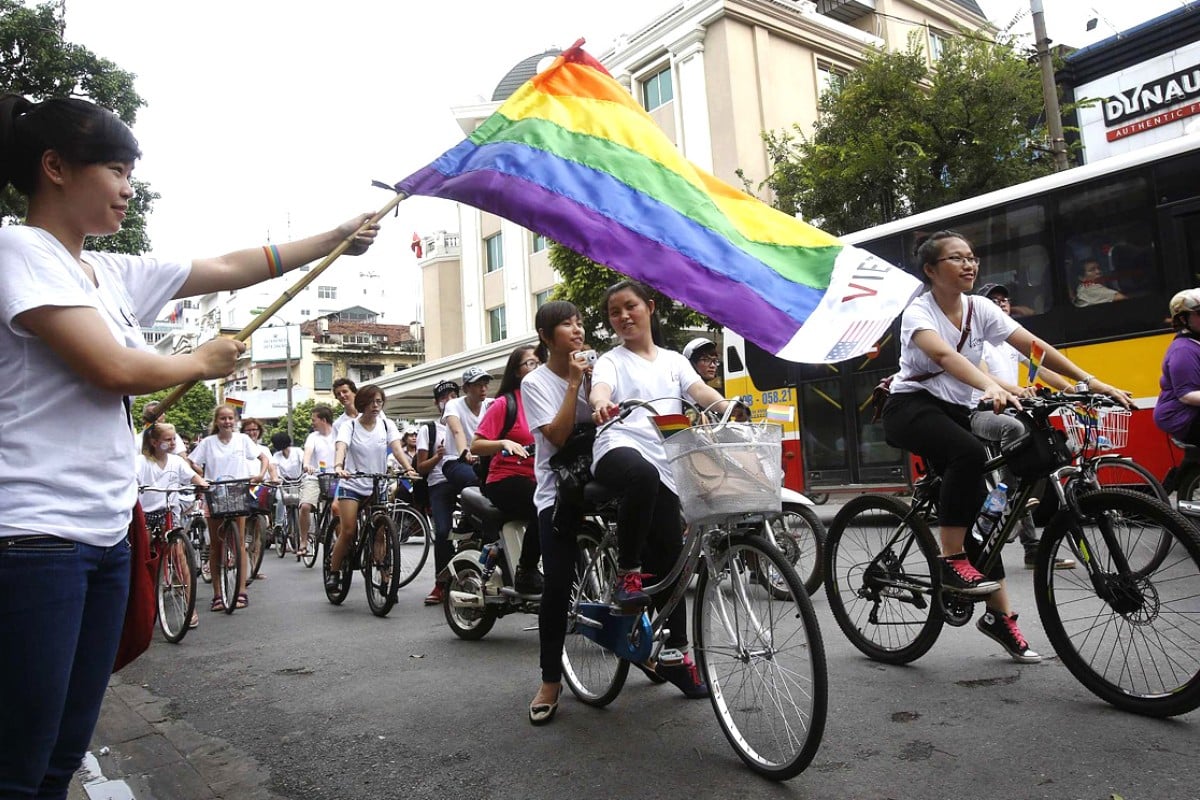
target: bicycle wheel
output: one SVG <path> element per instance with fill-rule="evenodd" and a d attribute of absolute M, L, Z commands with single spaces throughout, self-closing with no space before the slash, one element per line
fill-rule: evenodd
<path fill-rule="evenodd" d="M 300 560 L 299 543 L 299 514 L 297 506 L 288 506 L 286 509 L 285 522 L 285 535 L 287 546 L 296 556 L 296 560 Z"/>
<path fill-rule="evenodd" d="M 272 540 L 276 553 L 277 557 L 282 559 L 285 556 L 287 548 L 286 515 L 285 518 L 276 523 L 272 530 Z"/>
<path fill-rule="evenodd" d="M 1067 668 L 1090 691 L 1116 707 L 1147 716 L 1166 717 L 1184 714 L 1200 706 L 1200 535 L 1182 516 L 1167 506 L 1130 490 L 1109 489 L 1088 493 L 1078 499 L 1083 518 L 1061 513 L 1043 532 L 1034 577 L 1038 607 L 1048 639 Z M 1079 559 L 1086 570 L 1053 570 L 1053 559 L 1069 555 Z M 1170 556 L 1154 565 L 1163 536 L 1171 538 Z M 1118 548 L 1130 569 L 1122 574 L 1114 548 Z"/>
<path fill-rule="evenodd" d="M 824 648 L 812 604 L 794 568 L 778 549 L 758 535 L 735 536 L 721 543 L 708 567 L 699 573 L 694 628 L 697 664 L 711 692 L 711 701 L 722 731 L 740 758 L 754 771 L 773 780 L 788 780 L 807 768 L 820 746 L 826 717 L 828 687 Z M 757 580 L 756 566 L 766 563 L 788 593 L 784 600 Z"/>
<path fill-rule="evenodd" d="M 799 504 L 784 503 L 782 513 L 771 525 L 775 544 L 788 562 L 792 564 L 806 591 L 810 596 L 818 590 L 823 580 L 823 557 L 826 534 L 825 527 L 815 512 L 807 506 Z M 767 561 L 758 570 L 759 577 L 778 600 L 786 600 L 790 595 L 790 590 L 780 576 L 765 569 Z"/>
<path fill-rule="evenodd" d="M 238 529 L 235 520 L 229 517 L 222 524 L 220 530 L 221 534 L 220 557 L 218 562 L 219 576 L 225 613 L 232 614 L 236 608 L 236 601 L 238 589 L 242 582 L 244 567 L 244 562 L 238 544 Z"/>
<path fill-rule="evenodd" d="M 1159 480 L 1146 468 L 1129 459 L 1112 456 L 1104 456 L 1096 460 L 1095 464 L 1097 480 L 1100 488 L 1108 489 L 1113 488 L 1128 489 L 1169 503 L 1169 496 Z"/>
<path fill-rule="evenodd" d="M 395 524 L 390 517 L 382 513 L 373 514 L 368 523 L 369 527 L 361 560 L 368 604 L 373 614 L 385 618 L 395 604 L 400 565 L 400 555 Z"/>
<path fill-rule="evenodd" d="M 444 592 L 442 602 L 444 615 L 448 625 L 455 634 L 464 640 L 475 641 L 481 639 L 491 630 L 497 617 L 495 611 L 484 604 L 483 577 L 482 567 L 478 563 L 460 561 L 453 564 L 454 569 Z M 479 605 L 465 605 L 454 600 L 453 593 L 473 596 Z"/>
<path fill-rule="evenodd" d="M 246 580 L 247 584 L 251 583 L 257 576 L 260 569 L 265 552 L 265 516 L 258 514 L 254 514 L 246 518 L 245 525 L 245 538 L 248 573 Z"/>
<path fill-rule="evenodd" d="M 1182 473 L 1177 490 L 1177 501 L 1200 502 L 1200 470 L 1185 462 L 1180 468 Z"/>
<path fill-rule="evenodd" d="M 321 519 L 314 511 L 310 515 L 310 529 L 308 539 L 307 546 L 301 556 L 301 560 L 306 568 L 313 568 L 318 560 L 319 550 L 322 539 L 322 535 L 324 528 L 321 524 Z"/>
<path fill-rule="evenodd" d="M 565 643 L 562 658 L 563 678 L 573 694 L 583 703 L 596 707 L 606 706 L 618 696 L 628 675 L 630 663 L 617 657 L 613 652 L 581 633 L 579 627 L 580 603 L 605 603 L 616 580 L 616 554 L 612 549 L 600 547 L 604 535 L 599 526 L 589 522 L 577 536 L 578 552 L 577 569 L 568 614 Z"/>
<path fill-rule="evenodd" d="M 428 558 L 432 543 L 432 534 L 427 518 L 410 506 L 396 506 L 391 513 L 397 531 L 399 562 L 397 589 L 408 585 L 422 570 Z"/>
<path fill-rule="evenodd" d="M 324 583 L 325 579 L 332 573 L 330 566 L 334 545 L 337 540 L 340 524 L 339 518 L 335 516 L 328 521 L 322 540 L 324 550 L 322 578 Z M 331 604 L 339 605 L 343 602 L 349 593 L 353 572 L 350 568 L 352 561 L 351 553 L 347 553 L 343 564 L 342 577 L 338 591 L 332 591 L 326 582 L 324 591 Z"/>
<path fill-rule="evenodd" d="M 201 567 L 201 578 L 207 584 L 211 584 L 212 580 L 210 569 L 209 554 L 210 544 L 208 540 L 208 528 L 205 520 L 201 518 L 194 518 L 189 525 L 189 531 L 192 540 L 196 545 Z"/>
<path fill-rule="evenodd" d="M 187 538 L 179 528 L 168 532 L 165 538 L 165 546 L 160 556 L 156 580 L 157 606 L 160 629 L 168 642 L 177 643 L 186 635 L 191 617 L 195 608 L 197 566 L 194 553 Z"/>
<path fill-rule="evenodd" d="M 825 571 L 827 599 L 838 625 L 854 646 L 873 660 L 897 664 L 908 663 L 925 654 L 935 642 L 944 624 L 934 593 L 938 549 L 926 523 L 902 501 L 886 495 L 862 495 L 850 501 L 836 516 L 825 541 Z"/>

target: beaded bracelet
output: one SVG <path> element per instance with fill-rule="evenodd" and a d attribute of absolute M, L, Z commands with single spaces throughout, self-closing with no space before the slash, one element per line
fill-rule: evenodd
<path fill-rule="evenodd" d="M 282 260 L 277 246 L 273 245 L 263 246 L 263 251 L 266 256 L 269 278 L 279 277 L 284 274 Z"/>

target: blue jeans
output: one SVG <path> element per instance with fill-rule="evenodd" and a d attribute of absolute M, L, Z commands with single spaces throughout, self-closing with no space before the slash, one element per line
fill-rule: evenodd
<path fill-rule="evenodd" d="M 48 537 L 22 544 L 0 541 L 0 668 L 0 798 L 66 798 L 70 778 L 79 767 L 97 721 L 123 627 L 130 577 L 130 547 L 127 540 L 107 549 Z"/>
<path fill-rule="evenodd" d="M 434 531 L 435 576 L 440 574 L 448 565 L 453 555 L 453 548 L 448 539 L 453 520 L 453 514 L 458 491 L 447 481 L 428 487 L 430 507 Z"/>

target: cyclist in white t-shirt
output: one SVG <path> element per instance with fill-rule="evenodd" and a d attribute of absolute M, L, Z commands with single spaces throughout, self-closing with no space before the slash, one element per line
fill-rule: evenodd
<path fill-rule="evenodd" d="M 463 395 L 450 401 L 446 404 L 441 420 L 447 429 L 446 453 L 441 465 L 443 474 L 458 494 L 467 486 L 479 486 L 475 468 L 480 458 L 469 451 L 476 429 L 491 403 L 487 395 L 492 376 L 480 367 L 470 367 L 463 372 Z"/>
<path fill-rule="evenodd" d="M 682 518 L 675 484 L 662 442 L 648 409 L 639 409 L 597 435 L 593 451 L 595 479 L 622 498 L 617 524 L 618 552 L 618 585 L 612 601 L 631 613 L 650 604 L 651 598 L 642 589 L 644 574 L 667 577 L 682 550 Z M 659 415 L 682 413 L 681 397 L 689 396 L 703 408 L 725 409 L 722 396 L 706 384 L 681 354 L 661 347 L 654 302 L 645 286 L 635 281 L 622 281 L 609 288 L 604 299 L 610 325 L 623 343 L 599 358 L 594 367 L 589 401 L 597 424 L 607 421 L 616 411 L 615 403 L 629 399 L 650 400 Z M 706 697 L 710 693 L 688 651 L 686 604 L 681 600 L 672 612 L 667 625 L 670 631 L 657 667 L 659 674 L 673 683 L 689 698 Z M 670 587 L 654 596 L 655 606 L 664 606 L 674 591 Z"/>
<path fill-rule="evenodd" d="M 50 98 L 35 104 L 17 95 L 0 96 L 0 192 L 11 186 L 28 200 L 24 223 L 0 226 L 0 373 L 11 378 L 0 398 L 0 639 L 0 786 L 12 796 L 63 797 L 90 741 L 121 642 L 131 577 L 131 552 L 145 550 L 142 528 L 129 529 L 137 499 L 134 441 L 127 399 L 191 381 L 222 378 L 232 372 L 245 344 L 219 336 L 190 352 L 164 356 L 147 347 L 139 320 L 150 320 L 170 300 L 246 287 L 326 255 L 348 239 L 353 253 L 364 252 L 377 233 L 369 215 L 361 215 L 328 232 L 266 249 L 256 247 L 211 258 L 172 260 L 84 249 L 87 237 L 117 234 L 136 194 L 130 177 L 141 151 L 130 129 L 111 112 L 78 98 Z M 125 665 L 149 644 L 131 635 L 117 665 Z"/>
<path fill-rule="evenodd" d="M 303 456 L 303 464 L 305 479 L 301 489 L 300 522 L 300 547 L 302 553 L 307 553 L 312 522 L 312 517 L 320 496 L 320 491 L 318 475 L 324 472 L 332 472 L 335 454 L 335 436 L 332 409 L 326 404 L 317 404 L 314 408 L 311 417 L 312 430 L 305 441 Z"/>

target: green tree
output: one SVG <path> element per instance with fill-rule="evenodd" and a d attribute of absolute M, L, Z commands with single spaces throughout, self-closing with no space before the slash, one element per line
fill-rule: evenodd
<path fill-rule="evenodd" d="M 295 446 L 302 447 L 304 442 L 311 430 L 311 418 L 316 401 L 311 398 L 293 406 L 292 416 L 293 424 L 292 439 Z M 268 445 L 272 436 L 279 432 L 287 433 L 287 416 L 279 418 L 264 434 L 263 442 Z"/>
<path fill-rule="evenodd" d="M 554 241 L 550 246 L 549 261 L 562 279 L 554 291 L 554 299 L 571 301 L 579 310 L 589 343 L 605 349 L 614 343 L 614 336 L 607 322 L 607 310 L 602 306 L 605 289 L 623 279 L 622 275 Z M 683 329 L 709 328 L 714 330 L 717 326 L 709 318 L 673 300 L 664 294 L 652 289 L 651 293 L 667 344 L 672 349 L 680 350 L 692 335 Z"/>
<path fill-rule="evenodd" d="M 0 92 L 21 94 L 35 101 L 52 97 L 73 97 L 87 99 L 113 111 L 132 127 L 138 110 L 146 104 L 133 88 L 135 76 L 84 47 L 67 41 L 59 3 L 47 3 L 29 8 L 20 0 L 0 0 Z M 94 249 L 135 254 L 148 251 L 150 244 L 146 231 L 146 220 L 158 195 L 145 182 L 133 180 L 135 193 L 121 231 L 115 235 L 88 240 L 87 247 Z M 10 224 L 23 218 L 26 212 L 25 199 L 8 186 L 0 195 L 0 224 Z"/>
<path fill-rule="evenodd" d="M 932 69 L 917 44 L 905 52 L 874 52 L 845 80 L 841 90 L 821 97 L 819 120 L 810 136 L 798 127 L 763 134 L 773 170 L 766 183 L 776 195 L 776 206 L 788 213 L 797 213 L 835 235 L 862 229 L 1053 172 L 1053 159 L 1038 143 L 1046 140 L 1042 90 L 1037 66 L 1004 35 L 996 43 L 965 35 L 952 38 Z"/>
<path fill-rule="evenodd" d="M 197 383 L 183 395 L 177 403 L 169 408 L 165 414 L 165 421 L 175 425 L 177 434 L 190 440 L 196 434 L 208 435 L 216 405 L 215 394 L 204 383 Z M 133 403 L 133 416 L 135 423 L 140 426 L 142 410 L 148 402 L 161 400 L 170 393 L 172 389 L 165 389 L 154 393 L 137 397 Z"/>

